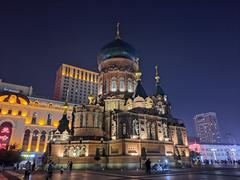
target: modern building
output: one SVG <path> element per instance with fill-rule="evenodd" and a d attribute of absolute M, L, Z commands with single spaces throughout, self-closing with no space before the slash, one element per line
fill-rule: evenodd
<path fill-rule="evenodd" d="M 228 144 L 199 144 L 195 143 L 193 144 L 189 144 L 189 147 L 190 151 L 194 151 L 200 153 L 201 160 L 204 162 L 204 161 L 208 160 L 209 162 L 222 161 L 236 161 L 240 160 L 240 145 Z"/>
<path fill-rule="evenodd" d="M 22 94 L 15 92 L 3 91 L 5 92 L 0 92 L 0 149 L 5 149 L 10 147 L 14 145 L 16 149 L 22 150 L 23 151 L 22 155 L 29 157 L 41 157 L 46 150 L 48 141 L 51 133 L 53 131 L 58 127 L 59 121 L 62 117 L 64 110 L 64 102 L 56 101 L 34 97 L 26 96 Z M 69 105 L 68 117 L 71 118 L 72 106 L 74 105 L 70 104 Z"/>
<path fill-rule="evenodd" d="M 220 133 L 217 118 L 216 113 L 212 112 L 207 112 L 209 113 L 204 113 L 196 115 L 194 118 L 195 125 L 197 137 L 199 138 L 200 143 L 212 143 L 212 144 L 216 143 L 220 143 L 221 141 L 220 137 Z"/>
<path fill-rule="evenodd" d="M 54 100 L 65 101 L 67 96 L 68 96 L 68 101 L 74 103 L 83 104 L 87 104 L 89 95 L 97 96 L 98 88 L 98 73 L 84 69 L 69 65 L 65 64 L 62 64 L 56 74 L 55 89 L 54 96 Z"/>
<path fill-rule="evenodd" d="M 27 86 L 18 85 L 10 83 L 5 82 L 4 83 L 2 79 L 0 79 L 0 92 L 4 92 L 5 91 L 18 93 L 22 94 L 26 96 L 32 96 L 33 90 L 32 86 L 27 87 Z"/>
<path fill-rule="evenodd" d="M 104 46 L 100 51 L 98 55 L 99 82 L 98 97 L 90 95 L 88 98 L 89 102 L 87 105 L 80 105 L 74 108 L 72 118 L 72 127 L 69 128 L 69 120 L 65 117 L 59 124 L 58 129 L 53 135 L 50 141 L 50 148 L 49 153 L 52 161 L 60 166 L 66 167 L 69 160 L 73 161 L 74 169 L 89 168 L 96 167 L 96 155 L 99 155 L 98 167 L 105 168 L 139 168 L 146 157 L 151 159 L 152 163 L 166 162 L 166 160 L 173 166 L 176 162 L 185 164 L 189 164 L 189 152 L 187 138 L 186 129 L 183 123 L 171 115 L 171 106 L 168 97 L 161 87 L 157 66 L 155 76 L 156 84 L 154 86 L 156 90 L 152 95 L 148 95 L 145 91 L 141 79 L 141 73 L 139 63 L 139 59 L 135 50 L 131 45 L 121 39 L 118 28 L 115 40 Z"/>

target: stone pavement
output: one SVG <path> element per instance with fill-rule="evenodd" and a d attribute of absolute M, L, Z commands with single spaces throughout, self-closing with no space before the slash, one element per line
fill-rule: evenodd
<path fill-rule="evenodd" d="M 7 180 L 7 178 L 5 176 L 4 177 L 2 173 L 0 173 L 0 180 Z"/>
<path fill-rule="evenodd" d="M 204 180 L 208 179 L 211 180 L 240 180 L 240 169 L 229 169 L 231 168 L 226 169 L 222 168 L 214 169 L 201 168 L 203 169 L 195 168 L 191 169 L 173 169 L 169 172 L 163 173 L 154 173 L 154 171 L 152 175 L 146 175 L 144 171 L 130 170 L 103 170 L 99 171 L 83 170 L 76 170 L 71 172 L 65 171 L 62 176 L 57 170 L 54 174 L 52 180 L 61 180 L 63 179 L 72 180 L 78 179 L 83 180 L 120 180 L 127 179 L 132 180 L 130 179 L 151 180 L 159 179 L 174 180 L 188 180 L 186 179 L 197 180 L 199 179 Z M 35 172 L 30 179 L 35 180 L 39 180 L 46 179 L 46 175 L 42 172 Z"/>

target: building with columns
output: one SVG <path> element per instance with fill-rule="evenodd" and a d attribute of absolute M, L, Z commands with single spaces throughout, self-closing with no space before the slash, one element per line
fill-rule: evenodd
<path fill-rule="evenodd" d="M 68 161 L 73 161 L 73 168 L 77 169 L 88 168 L 94 168 L 96 164 L 102 168 L 139 168 L 144 161 L 146 157 L 151 159 L 152 164 L 167 161 L 173 166 L 178 163 L 185 164 L 189 164 L 189 154 L 186 129 L 183 123 L 178 119 L 172 116 L 171 111 L 171 106 L 168 97 L 161 87 L 159 74 L 157 65 L 155 68 L 155 92 L 149 96 L 145 91 L 141 79 L 142 74 L 140 69 L 139 58 L 134 48 L 129 44 L 121 39 L 118 26 L 115 40 L 104 46 L 101 49 L 97 57 L 99 74 L 98 91 L 98 96 L 88 95 L 88 105 L 80 105 L 74 107 L 73 112 L 71 128 L 67 117 L 62 118 L 57 129 L 50 139 L 49 153 L 51 160 L 59 166 L 67 166 Z M 97 163 L 95 159 L 96 154 L 100 154 L 100 159 Z"/>
<path fill-rule="evenodd" d="M 55 101 L 41 98 L 26 96 L 20 93 L 9 91 L 2 91 L 0 94 L 0 149 L 5 149 L 10 147 L 8 146 L 14 145 L 18 149 L 29 155 L 33 154 L 37 154 L 42 155 L 46 151 L 50 133 L 58 127 L 58 123 L 62 116 L 64 108 L 64 102 Z M 69 103 L 69 108 L 68 117 L 71 118 L 71 109 L 72 105 Z"/>

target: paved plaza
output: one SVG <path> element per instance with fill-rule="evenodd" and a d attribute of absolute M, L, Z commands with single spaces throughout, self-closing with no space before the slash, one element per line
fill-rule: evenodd
<path fill-rule="evenodd" d="M 124 171 L 119 170 L 109 171 L 104 170 L 100 171 L 89 171 L 91 170 L 74 171 L 70 172 L 66 171 L 61 175 L 60 173 L 56 172 L 54 174 L 52 178 L 54 180 L 59 180 L 63 179 L 76 180 L 78 179 L 83 180 L 108 180 L 139 179 L 153 180 L 157 179 L 168 180 L 185 180 L 189 179 L 198 180 L 207 180 L 205 179 L 214 180 L 240 180 L 240 169 L 223 169 L 218 168 L 220 169 L 189 169 L 173 170 L 169 172 L 163 174 L 159 173 L 154 173 L 151 175 L 147 175 L 142 171 L 136 171 L 138 170 L 133 171 L 123 170 Z M 37 172 L 29 179 L 36 180 L 41 180 L 46 179 L 46 177 L 44 173 Z M 17 177 L 22 180 L 22 175 Z"/>

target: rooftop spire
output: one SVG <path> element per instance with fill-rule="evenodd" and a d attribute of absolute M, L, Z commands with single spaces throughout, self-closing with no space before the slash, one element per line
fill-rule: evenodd
<path fill-rule="evenodd" d="M 158 66 L 156 64 L 155 69 L 155 77 L 156 83 L 157 85 L 160 81 L 160 77 L 158 71 Z"/>
<path fill-rule="evenodd" d="M 136 60 L 137 66 L 137 71 L 135 73 L 136 79 L 137 81 L 141 81 L 141 76 L 142 74 L 140 70 L 139 59 Z"/>
<path fill-rule="evenodd" d="M 118 39 L 121 39 L 120 34 L 120 22 L 117 22 L 116 29 L 116 37 L 114 38 Z"/>
<path fill-rule="evenodd" d="M 156 88 L 156 96 L 159 95 L 164 96 L 165 93 L 164 92 L 160 85 L 160 77 L 158 71 L 158 67 L 156 64 L 155 69 L 155 74 Z"/>

